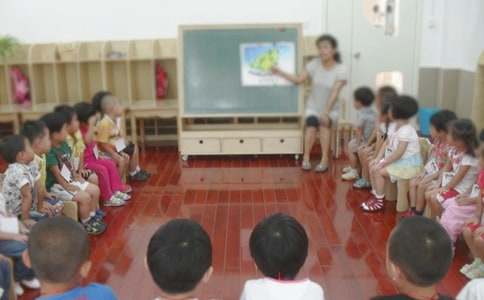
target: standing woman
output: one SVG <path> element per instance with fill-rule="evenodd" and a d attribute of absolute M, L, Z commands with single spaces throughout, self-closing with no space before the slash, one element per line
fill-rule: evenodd
<path fill-rule="evenodd" d="M 319 53 L 319 57 L 315 58 L 307 64 L 304 71 L 299 75 L 288 74 L 278 68 L 273 68 L 274 73 L 296 84 L 303 84 L 309 77 L 311 80 L 311 92 L 306 104 L 306 109 L 305 113 L 306 119 L 306 125 L 304 143 L 304 153 L 302 165 L 302 170 L 311 170 L 310 155 L 313 146 L 319 129 L 322 157 L 320 162 L 315 169 L 316 172 L 327 172 L 330 155 L 331 129 L 337 123 L 339 116 L 339 96 L 342 89 L 347 82 L 346 68 L 341 62 L 340 54 L 338 51 L 338 42 L 332 35 L 323 35 L 317 39 L 316 43 Z"/>

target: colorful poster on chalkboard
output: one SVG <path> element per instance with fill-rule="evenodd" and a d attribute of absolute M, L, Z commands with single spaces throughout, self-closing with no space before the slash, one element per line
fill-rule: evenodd
<path fill-rule="evenodd" d="M 277 85 L 281 86 L 290 85 L 290 82 L 272 73 L 271 69 L 276 66 L 282 70 L 289 73 L 294 74 L 295 70 L 296 61 L 295 44 L 291 42 L 279 42 L 275 43 L 259 43 L 241 44 L 240 47 L 241 69 L 241 80 L 242 86 L 272 86 Z"/>

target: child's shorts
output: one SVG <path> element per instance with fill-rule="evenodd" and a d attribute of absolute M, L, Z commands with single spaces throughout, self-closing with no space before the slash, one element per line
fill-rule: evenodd
<path fill-rule="evenodd" d="M 55 184 L 51 187 L 50 191 L 54 196 L 55 198 L 65 202 L 66 201 L 73 201 L 74 196 L 76 195 L 78 191 L 71 192 L 65 189 L 59 184 Z M 85 190 L 85 187 L 87 187 L 87 183 L 86 181 L 84 185 L 81 183 L 77 183 L 75 182 L 71 184 L 78 186 L 81 190 Z"/>
<path fill-rule="evenodd" d="M 422 163 L 420 153 L 418 153 L 407 158 L 398 160 L 387 166 L 386 169 L 389 175 L 392 182 L 396 182 L 399 179 L 403 179 L 408 180 L 413 178 L 417 176 L 422 170 Z"/>

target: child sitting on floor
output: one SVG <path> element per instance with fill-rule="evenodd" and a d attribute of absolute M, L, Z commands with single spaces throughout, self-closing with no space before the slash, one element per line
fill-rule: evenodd
<path fill-rule="evenodd" d="M 24 254 L 24 260 L 29 267 L 30 265 L 37 275 L 40 281 L 41 291 L 41 296 L 36 300 L 69 300 L 73 299 L 92 300 L 115 300 L 116 297 L 111 288 L 103 285 L 92 283 L 85 286 L 80 286 L 80 280 L 88 276 L 91 266 L 89 259 L 90 246 L 88 236 L 81 226 L 73 220 L 66 217 L 60 216 L 43 220 L 34 226 L 30 234 L 28 245 L 28 250 Z"/>
<path fill-rule="evenodd" d="M 86 230 L 89 234 L 96 235 L 103 233 L 106 229 L 106 225 L 103 221 L 103 212 L 98 209 L 100 192 L 98 187 L 85 181 L 82 177 L 77 174 L 72 167 L 71 161 L 72 153 L 66 141 L 67 136 L 66 123 L 66 119 L 62 113 L 50 113 L 42 117 L 42 121 L 46 124 L 49 129 L 52 146 L 46 158 L 47 175 L 46 182 L 47 190 L 51 192 L 57 199 L 64 201 L 76 201 L 79 206 L 79 217 Z"/>
<path fill-rule="evenodd" d="M 33 200 L 36 211 L 49 216 L 54 216 L 60 214 L 63 208 L 63 202 L 56 200 L 54 196 L 46 191 L 46 155 L 51 148 L 51 144 L 48 129 L 44 122 L 38 120 L 36 121 L 26 121 L 22 127 L 21 134 L 28 139 L 34 152 L 34 161 L 36 170 L 32 173 L 39 172 L 39 178 L 35 185 L 35 189 Z"/>
<path fill-rule="evenodd" d="M 298 280 L 294 280 L 304 264 L 308 254 L 308 238 L 304 229 L 300 223 L 292 217 L 279 213 L 266 218 L 258 223 L 251 234 L 249 244 L 251 256 L 254 260 L 257 267 L 266 278 L 250 280 L 246 281 L 240 300 L 270 300 L 274 299 L 309 300 L 320 300 L 324 299 L 324 292 L 320 285 L 308 279 Z"/>
<path fill-rule="evenodd" d="M 2 193 L 5 206 L 5 211 L 8 216 L 14 216 L 19 217 L 28 229 L 36 222 L 31 218 L 30 212 L 33 205 L 33 190 L 35 183 L 35 179 L 31 171 L 30 166 L 34 158 L 34 153 L 27 138 L 20 135 L 12 135 L 5 138 L 0 145 L 0 152 L 4 160 L 9 164 L 4 176 L 2 187 Z"/>
<path fill-rule="evenodd" d="M 449 160 L 443 170 L 441 178 L 441 187 L 426 193 L 426 197 L 429 201 L 431 209 L 431 217 L 440 217 L 443 211 L 450 202 L 446 201 L 468 192 L 476 181 L 479 170 L 478 161 L 475 156 L 475 150 L 478 145 L 476 129 L 472 121 L 467 119 L 460 119 L 452 122 L 449 126 L 448 142 L 453 148 L 449 153 Z"/>
<path fill-rule="evenodd" d="M 74 108 L 80 122 L 80 131 L 86 147 L 83 154 L 83 160 L 86 168 L 93 171 L 98 175 L 99 181 L 99 185 L 101 192 L 101 199 L 103 200 L 104 206 L 121 206 L 125 205 L 127 200 L 131 198 L 127 193 L 131 191 L 130 187 L 123 184 L 114 161 L 110 159 L 101 157 L 96 144 L 94 141 L 94 132 L 96 120 L 96 114 L 91 104 L 84 102 L 82 102 L 75 105 Z"/>
<path fill-rule="evenodd" d="M 374 95 L 371 89 L 367 87 L 360 87 L 354 93 L 354 106 L 357 111 L 357 120 L 355 126 L 355 137 L 348 143 L 348 152 L 347 154 L 351 165 L 343 169 L 344 174 L 342 176 L 342 180 L 353 180 L 358 179 L 359 175 L 360 163 L 357 155 L 359 148 L 367 144 L 374 128 L 376 118 L 376 114 L 372 107 L 374 99 Z"/>
<path fill-rule="evenodd" d="M 373 300 L 419 300 L 423 299 L 440 300 L 450 300 L 451 298 L 439 295 L 437 291 L 437 285 L 446 275 L 452 262 L 452 249 L 451 242 L 446 232 L 439 224 L 432 220 L 419 216 L 412 217 L 403 219 L 396 227 L 391 234 L 387 244 L 386 266 L 388 275 L 396 286 L 400 294 L 396 295 L 374 297 Z"/>
<path fill-rule="evenodd" d="M 202 282 L 204 283 L 208 282 L 213 271 L 212 264 L 212 248 L 210 238 L 204 229 L 197 223 L 191 220 L 185 219 L 176 219 L 166 223 L 159 228 L 152 237 L 148 245 L 146 261 L 150 272 L 153 279 L 160 289 L 162 299 L 168 300 L 173 299 L 196 299 L 197 289 Z"/>
<path fill-rule="evenodd" d="M 476 201 L 476 206 L 474 212 L 474 216 L 468 219 L 463 229 L 463 235 L 472 255 L 474 258 L 473 262 L 461 268 L 461 273 L 471 279 L 484 277 L 484 265 L 482 260 L 484 259 L 484 224 L 483 213 L 484 189 L 484 130 L 482 130 L 480 134 L 480 158 L 481 170 L 478 179 L 479 192 L 478 201 Z M 474 189 L 475 193 L 478 189 Z"/>
<path fill-rule="evenodd" d="M 409 199 L 411 204 L 411 210 L 409 211 L 409 215 L 422 215 L 424 210 L 425 201 L 424 197 L 427 190 L 438 186 L 438 178 L 440 178 L 442 171 L 448 160 L 448 154 L 450 150 L 449 144 L 447 143 L 448 127 L 451 122 L 457 119 L 456 115 L 454 112 L 447 110 L 442 110 L 432 115 L 430 122 L 430 132 L 432 140 L 432 148 L 430 152 L 428 160 L 422 172 L 415 178 L 410 181 Z"/>
<path fill-rule="evenodd" d="M 379 89 L 375 99 L 376 107 L 380 115 L 376 118 L 373 132 L 367 144 L 358 150 L 358 156 L 361 166 L 361 177 L 353 183 L 353 187 L 359 189 L 371 188 L 370 180 L 369 169 L 370 162 L 375 159 L 379 152 L 388 135 L 387 132 L 390 122 L 389 115 L 390 103 L 397 95 L 396 91 L 393 87 L 385 86 Z"/>
<path fill-rule="evenodd" d="M 92 104 L 101 114 L 101 118 L 96 127 L 96 134 L 95 139 L 100 150 L 115 160 L 118 166 L 120 174 L 125 174 L 125 170 L 129 170 L 129 179 L 136 181 L 146 181 L 151 175 L 139 167 L 139 154 L 138 147 L 131 143 L 126 145 L 126 140 L 121 131 L 121 125 L 123 121 L 121 118 L 122 114 L 122 108 L 118 99 L 108 92 L 102 91 L 96 94 L 93 98 Z"/>
<path fill-rule="evenodd" d="M 412 179 L 422 170 L 422 160 L 420 152 L 420 147 L 419 138 L 415 129 L 410 123 L 410 119 L 415 116 L 418 110 L 418 103 L 414 98 L 407 96 L 400 96 L 391 103 L 390 114 L 391 118 L 395 125 L 395 132 L 389 137 L 385 150 L 384 159 L 381 160 L 372 167 L 371 174 L 373 190 L 372 195 L 368 200 L 361 205 L 362 209 L 367 212 L 375 212 L 384 209 L 384 192 L 385 178 L 389 178 L 394 182 L 398 179 Z"/>

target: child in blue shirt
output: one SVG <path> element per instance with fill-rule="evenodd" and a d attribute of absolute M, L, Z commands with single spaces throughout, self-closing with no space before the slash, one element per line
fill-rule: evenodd
<path fill-rule="evenodd" d="M 111 288 L 104 285 L 93 283 L 83 286 L 79 284 L 78 280 L 87 276 L 91 266 L 89 259 L 89 251 L 90 247 L 89 242 L 88 235 L 80 224 L 67 217 L 60 216 L 42 220 L 33 227 L 30 233 L 28 244 L 28 249 L 24 255 L 24 260 L 27 265 L 32 267 L 41 283 L 41 296 L 36 300 L 65 300 L 69 299 L 98 300 L 115 300 L 117 299 Z M 56 256 L 51 254 L 56 252 Z"/>

